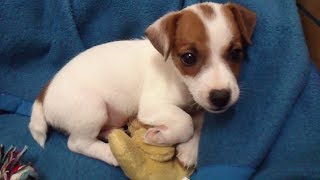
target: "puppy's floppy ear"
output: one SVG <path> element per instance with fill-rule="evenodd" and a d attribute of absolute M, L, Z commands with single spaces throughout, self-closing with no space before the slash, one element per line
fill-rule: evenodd
<path fill-rule="evenodd" d="M 179 16 L 179 12 L 172 12 L 165 15 L 156 21 L 146 29 L 145 34 L 146 36 L 155 48 L 164 56 L 165 60 L 167 59 L 170 53 L 170 50 L 172 46 L 174 40 L 177 23 Z"/>
<path fill-rule="evenodd" d="M 228 3 L 227 6 L 231 11 L 233 14 L 238 26 L 240 30 L 240 32 L 244 39 L 246 43 L 250 44 L 250 45 L 252 44 L 251 39 L 256 23 L 256 14 L 252 11 L 239 5 L 232 3 Z"/>

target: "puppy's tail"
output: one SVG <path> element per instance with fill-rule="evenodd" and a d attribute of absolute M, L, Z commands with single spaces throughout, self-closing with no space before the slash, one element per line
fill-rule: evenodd
<path fill-rule="evenodd" d="M 38 143 L 43 149 L 46 139 L 47 129 L 48 129 L 43 110 L 43 106 L 42 103 L 37 100 L 36 100 L 33 105 L 32 110 L 31 119 L 29 124 L 29 128 L 31 132 L 32 136 Z"/>

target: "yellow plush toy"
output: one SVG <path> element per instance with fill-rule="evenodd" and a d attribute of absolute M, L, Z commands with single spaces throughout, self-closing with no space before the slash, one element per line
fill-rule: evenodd
<path fill-rule="evenodd" d="M 137 120 L 133 120 L 129 125 L 128 129 L 131 135 L 131 138 L 123 131 L 118 129 L 114 130 L 109 134 L 108 138 L 111 149 L 120 166 L 128 178 L 135 180 L 175 180 L 188 179 L 193 172 L 194 168 L 187 169 L 183 167 L 175 156 L 175 147 L 164 147 L 149 145 L 144 143 L 143 138 L 146 130 Z"/>

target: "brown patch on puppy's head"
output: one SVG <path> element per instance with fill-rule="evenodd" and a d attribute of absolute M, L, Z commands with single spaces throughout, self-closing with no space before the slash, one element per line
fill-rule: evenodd
<path fill-rule="evenodd" d="M 240 73 L 240 69 L 241 63 L 244 58 L 244 50 L 245 46 L 252 44 L 251 39 L 254 29 L 256 22 L 256 17 L 255 13 L 239 5 L 231 3 L 227 3 L 229 4 L 224 5 L 222 9 L 223 15 L 227 18 L 227 22 L 229 23 L 230 30 L 233 35 L 232 41 L 228 45 L 223 48 L 223 56 L 229 66 L 236 77 L 239 77 Z"/>
<path fill-rule="evenodd" d="M 159 19 L 147 28 L 145 32 L 146 38 L 147 36 L 149 40 L 155 48 L 159 52 L 167 59 L 170 53 L 171 46 L 175 35 L 176 24 L 180 14 L 177 12 L 171 12 L 164 16 Z"/>
<path fill-rule="evenodd" d="M 147 29 L 145 34 L 156 49 L 167 59 L 171 52 L 173 62 L 182 75 L 195 76 L 200 70 L 203 65 L 204 65 L 209 54 L 209 41 L 205 26 L 199 16 L 194 12 L 190 10 L 183 10 L 179 12 L 170 13 L 164 16 L 158 20 Z M 182 56 L 188 54 L 188 53 L 194 55 L 196 62 L 191 65 L 186 64 L 181 60 Z M 214 10 L 210 11 L 205 5 L 201 8 L 207 9 L 206 10 L 207 15 L 212 14 Z"/>
<path fill-rule="evenodd" d="M 199 7 L 203 14 L 206 18 L 211 18 L 215 15 L 214 12 L 213 7 L 208 4 L 200 4 Z"/>
<path fill-rule="evenodd" d="M 223 48 L 223 55 L 222 55 L 226 62 L 229 66 L 234 75 L 238 78 L 240 75 L 241 64 L 244 58 L 243 45 L 240 40 L 234 40 L 228 45 Z"/>
<path fill-rule="evenodd" d="M 209 38 L 205 27 L 202 21 L 197 14 L 190 10 L 181 11 L 180 17 L 176 29 L 175 41 L 173 42 L 172 49 L 172 56 L 174 63 L 182 75 L 195 76 L 206 63 L 210 53 L 209 46 L 210 46 L 209 42 Z M 186 53 L 192 53 L 195 59 L 195 63 L 191 65 L 187 65 L 181 59 Z"/>
<path fill-rule="evenodd" d="M 223 54 L 223 57 L 226 61 L 233 73 L 236 77 L 239 77 L 240 73 L 241 62 L 243 61 L 244 56 L 243 52 L 244 46 L 244 42 L 239 28 L 232 12 L 228 7 L 229 6 L 224 6 L 222 9 L 223 14 L 227 19 L 228 24 L 231 32 L 233 36 L 231 42 L 225 46 L 222 50 Z M 239 57 L 234 57 L 234 56 L 238 56 Z"/>
<path fill-rule="evenodd" d="M 244 57 L 244 49 L 248 44 L 252 44 L 251 39 L 256 22 L 256 17 L 255 13 L 239 5 L 231 3 L 229 3 L 223 6 L 222 11 L 224 15 L 227 19 L 229 24 L 230 29 L 233 35 L 232 41 L 225 47 L 223 51 L 223 55 L 224 59 L 226 59 L 229 66 L 232 71 L 236 77 L 239 77 L 240 73 L 241 62 L 243 61 Z"/>
<path fill-rule="evenodd" d="M 251 39 L 256 23 L 256 14 L 252 11 L 237 4 L 232 3 L 228 3 L 224 6 L 223 11 L 224 11 L 226 16 L 229 20 L 229 21 L 234 22 L 234 20 L 235 20 L 237 27 L 238 27 L 244 41 L 248 44 L 252 44 Z"/>

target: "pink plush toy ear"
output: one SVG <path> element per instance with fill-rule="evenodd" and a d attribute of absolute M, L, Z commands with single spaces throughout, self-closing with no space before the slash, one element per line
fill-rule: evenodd
<path fill-rule="evenodd" d="M 167 14 L 156 21 L 151 25 L 149 26 L 145 32 L 145 34 L 155 48 L 167 59 L 170 53 L 171 45 L 173 43 L 178 17 L 179 19 L 179 12 L 172 12 L 168 14 Z"/>

